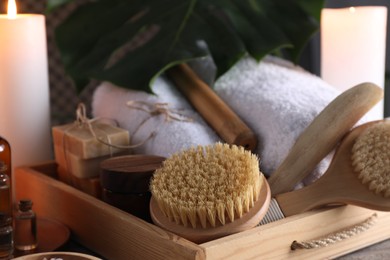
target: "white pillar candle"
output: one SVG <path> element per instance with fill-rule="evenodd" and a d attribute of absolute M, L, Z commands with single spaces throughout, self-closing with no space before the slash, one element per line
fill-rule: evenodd
<path fill-rule="evenodd" d="M 45 16 L 36 14 L 15 14 L 12 16 L 9 9 L 8 15 L 0 15 L 0 135 L 8 140 L 11 146 L 12 160 L 13 167 L 31 164 L 51 159 L 50 108 L 49 92 Z"/>
<path fill-rule="evenodd" d="M 365 82 L 373 82 L 384 89 L 386 42 L 387 8 L 382 6 L 367 6 L 365 7 L 355 7 L 335 9 L 323 9 L 321 20 L 321 77 L 327 82 L 343 91 L 355 85 Z M 370 111 L 372 117 L 379 119 L 383 118 L 384 109 L 382 101 Z"/>

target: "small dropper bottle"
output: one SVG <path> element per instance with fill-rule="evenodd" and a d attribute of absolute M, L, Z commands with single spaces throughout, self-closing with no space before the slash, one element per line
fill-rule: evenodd
<path fill-rule="evenodd" d="M 18 210 L 14 217 L 15 230 L 14 235 L 14 245 L 16 249 L 23 251 L 28 251 L 32 250 L 36 248 L 38 244 L 37 236 L 36 215 L 32 208 L 32 201 L 28 199 L 24 199 L 19 201 Z"/>

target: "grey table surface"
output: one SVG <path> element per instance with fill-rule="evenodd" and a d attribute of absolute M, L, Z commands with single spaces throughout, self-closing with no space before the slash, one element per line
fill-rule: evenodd
<path fill-rule="evenodd" d="M 369 246 L 341 257 L 337 258 L 339 260 L 361 260 L 370 259 L 377 260 L 375 259 L 381 260 L 390 259 L 390 240 L 385 240 L 387 241 L 380 242 L 371 246 Z"/>

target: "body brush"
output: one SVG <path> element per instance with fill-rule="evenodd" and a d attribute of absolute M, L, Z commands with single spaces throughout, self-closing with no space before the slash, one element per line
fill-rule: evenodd
<path fill-rule="evenodd" d="M 290 192 L 277 195 L 272 199 L 269 211 L 260 224 L 265 224 L 282 218 L 288 216 L 296 214 L 321 206 L 329 204 L 350 204 L 365 207 L 375 210 L 390 211 L 390 120 L 381 120 L 367 123 L 354 128 L 347 134 L 341 142 L 327 171 L 315 182 L 301 189 Z"/>
<path fill-rule="evenodd" d="M 152 219 L 155 224 L 194 242 L 203 242 L 247 229 L 256 226 L 267 210 L 270 200 L 270 191 L 267 183 L 259 168 L 259 162 L 257 156 L 241 147 L 219 143 L 208 146 L 200 146 L 183 151 L 172 156 L 163 162 L 163 166 L 154 173 L 150 186 L 152 197 L 150 207 Z"/>

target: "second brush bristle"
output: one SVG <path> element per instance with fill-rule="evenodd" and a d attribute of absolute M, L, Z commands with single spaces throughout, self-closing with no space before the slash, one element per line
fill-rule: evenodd
<path fill-rule="evenodd" d="M 258 198 L 263 179 L 259 167 L 259 162 L 257 156 L 241 147 L 218 143 L 210 146 L 198 146 L 173 155 L 164 162 L 162 167 L 155 172 L 150 185 L 152 194 L 164 215 L 178 224 L 189 225 L 196 229 L 198 222 L 205 229 L 208 225 L 215 227 L 219 223 L 223 225 L 228 221 L 232 222 L 250 210 Z"/>
<path fill-rule="evenodd" d="M 390 197 L 390 121 L 385 120 L 374 124 L 365 130 L 357 139 L 352 150 L 352 164 L 362 183 L 367 185 L 370 190 L 387 198 Z"/>

